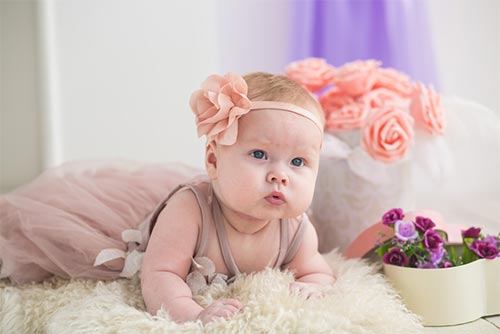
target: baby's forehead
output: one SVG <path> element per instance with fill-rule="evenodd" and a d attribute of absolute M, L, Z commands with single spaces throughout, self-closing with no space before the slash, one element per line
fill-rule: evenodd
<path fill-rule="evenodd" d="M 242 140 L 259 142 L 264 144 L 266 143 L 278 145 L 294 145 L 302 147 L 307 147 L 321 145 L 322 139 L 322 132 L 317 128 L 316 124 L 307 118 L 297 114 L 285 111 L 277 110 L 256 110 L 250 112 L 242 117 L 239 123 L 239 134 L 238 138 Z"/>
<path fill-rule="evenodd" d="M 317 125 L 310 119 L 302 115 L 290 111 L 278 109 L 260 109 L 258 110 L 252 110 L 248 113 L 242 116 L 240 121 L 242 122 L 241 126 L 244 127 L 248 126 L 272 123 L 276 126 L 289 125 L 295 125 L 299 126 L 303 125 L 306 127 L 311 125 L 317 128 Z"/>

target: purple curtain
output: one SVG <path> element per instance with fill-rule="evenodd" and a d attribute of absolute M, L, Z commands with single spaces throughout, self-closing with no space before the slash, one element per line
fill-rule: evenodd
<path fill-rule="evenodd" d="M 376 59 L 382 61 L 382 67 L 392 67 L 406 73 L 414 80 L 430 83 L 439 88 L 427 18 L 425 0 L 297 0 L 291 2 L 292 16 L 292 29 L 290 57 L 290 62 L 308 57 L 318 57 L 325 58 L 330 64 L 338 66 L 348 62 L 360 59 Z"/>

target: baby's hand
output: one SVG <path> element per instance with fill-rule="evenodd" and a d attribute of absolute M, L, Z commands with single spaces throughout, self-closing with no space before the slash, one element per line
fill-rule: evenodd
<path fill-rule="evenodd" d="M 291 292 L 298 295 L 303 298 L 307 300 L 310 299 L 319 299 L 325 296 L 321 289 L 321 285 L 316 284 L 314 283 L 310 283 L 294 281 L 295 282 L 290 283 L 289 287 Z"/>
<path fill-rule="evenodd" d="M 228 318 L 232 316 L 244 307 L 239 300 L 233 299 L 225 299 L 216 301 L 203 310 L 198 316 L 198 320 L 199 319 L 205 324 L 206 324 L 219 318 Z"/>

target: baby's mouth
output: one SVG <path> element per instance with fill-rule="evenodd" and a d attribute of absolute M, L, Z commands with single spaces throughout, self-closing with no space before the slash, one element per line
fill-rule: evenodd
<path fill-rule="evenodd" d="M 270 204 L 279 206 L 285 203 L 286 203 L 285 197 L 281 192 L 275 191 L 273 192 L 264 198 L 270 203 Z"/>

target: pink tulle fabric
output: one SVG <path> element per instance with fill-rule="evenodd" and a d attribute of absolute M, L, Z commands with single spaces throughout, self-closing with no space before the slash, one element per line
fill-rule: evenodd
<path fill-rule="evenodd" d="M 33 181 L 15 190 L 0 197 L 0 255 L 1 277 L 9 277 L 13 283 L 23 283 L 42 280 L 54 275 L 70 278 L 86 277 L 100 279 L 110 279 L 117 278 L 123 266 L 123 259 L 118 259 L 99 266 L 93 266 L 97 253 L 106 248 L 115 248 L 126 251 L 127 245 L 122 239 L 121 231 L 138 227 L 177 184 L 186 182 L 203 171 L 181 164 L 149 164 L 127 161 L 95 161 L 93 162 L 73 162 L 48 170 Z"/>

